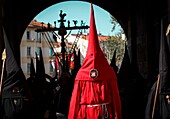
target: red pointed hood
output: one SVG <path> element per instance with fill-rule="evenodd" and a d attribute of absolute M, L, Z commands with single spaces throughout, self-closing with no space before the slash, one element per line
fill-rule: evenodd
<path fill-rule="evenodd" d="M 88 42 L 88 46 L 86 56 L 82 65 L 82 66 L 78 72 L 75 80 L 108 80 L 114 77 L 115 73 L 113 69 L 108 63 L 108 62 L 103 53 L 101 49 L 99 44 L 97 32 L 95 22 L 94 16 L 94 12 L 92 4 L 91 3 L 91 8 L 90 25 L 90 29 Z"/>

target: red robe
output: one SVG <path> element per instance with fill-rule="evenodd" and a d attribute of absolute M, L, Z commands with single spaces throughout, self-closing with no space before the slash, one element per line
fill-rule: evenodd
<path fill-rule="evenodd" d="M 74 85 L 74 87 L 71 100 L 70 103 L 70 107 L 69 112 L 68 119 L 102 119 L 102 105 L 100 106 L 93 106 L 91 107 L 87 105 L 107 103 L 106 105 L 108 112 L 108 116 L 106 111 L 105 116 L 109 118 L 103 118 L 106 119 L 121 119 L 121 110 L 119 94 L 118 90 L 117 83 L 115 76 L 113 76 L 114 78 L 106 80 L 94 81 L 90 81 L 84 80 L 84 81 L 76 79 Z"/>
<path fill-rule="evenodd" d="M 68 119 L 122 119 L 121 112 L 121 105 L 119 93 L 117 83 L 117 78 L 115 73 L 113 69 L 109 64 L 102 51 L 99 44 L 98 37 L 95 24 L 93 9 L 92 4 L 91 5 L 91 10 L 90 29 L 88 47 L 85 59 L 84 60 L 82 66 L 79 70 L 76 76 L 74 84 L 74 88 L 72 94 L 69 110 Z"/>

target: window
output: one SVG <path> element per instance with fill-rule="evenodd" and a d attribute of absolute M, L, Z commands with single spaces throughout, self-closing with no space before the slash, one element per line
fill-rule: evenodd
<path fill-rule="evenodd" d="M 49 56 L 52 57 L 53 55 L 53 50 L 51 46 L 49 49 Z"/>
<path fill-rule="evenodd" d="M 37 47 L 37 55 L 40 55 L 40 51 L 41 47 Z"/>
<path fill-rule="evenodd" d="M 41 41 L 41 33 L 38 33 L 37 31 L 37 41 Z"/>
<path fill-rule="evenodd" d="M 31 47 L 27 47 L 27 56 L 31 56 Z"/>
<path fill-rule="evenodd" d="M 49 68 L 51 74 L 53 72 L 53 68 L 52 64 L 48 65 L 50 66 L 50 70 Z"/>
<path fill-rule="evenodd" d="M 27 30 L 26 35 L 27 40 L 31 40 L 30 35 L 30 31 L 28 31 Z"/>
<path fill-rule="evenodd" d="M 30 63 L 27 63 L 27 73 L 30 73 L 30 69 L 31 65 Z"/>

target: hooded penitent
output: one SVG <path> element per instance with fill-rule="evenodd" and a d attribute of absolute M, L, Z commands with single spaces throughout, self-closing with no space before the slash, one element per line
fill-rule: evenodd
<path fill-rule="evenodd" d="M 15 58 L 13 51 L 7 38 L 7 37 L 4 27 L 3 30 L 4 40 L 6 52 L 6 64 L 5 62 L 6 77 L 4 77 L 2 84 L 2 101 L 3 115 L 3 119 L 30 119 L 30 102 L 31 97 L 30 90 L 27 85 L 25 76 L 21 68 L 18 64 Z"/>
<path fill-rule="evenodd" d="M 159 73 L 157 81 L 152 86 L 148 96 L 148 101 L 146 105 L 145 115 L 145 119 L 170 119 L 170 69 L 169 71 L 170 63 L 170 53 L 167 40 L 163 31 L 164 31 L 163 26 L 163 19 L 161 19 L 161 37 L 160 44 L 159 61 Z"/>
<path fill-rule="evenodd" d="M 117 83 L 117 78 L 115 73 L 113 69 L 109 64 L 102 51 L 99 44 L 97 32 L 95 23 L 93 7 L 91 3 L 91 5 L 90 27 L 88 46 L 87 52 L 81 68 L 79 70 L 76 76 L 74 84 L 74 88 L 72 94 L 69 110 L 68 119 L 103 119 L 107 118 L 108 119 L 121 119 L 121 106 L 118 88 Z"/>

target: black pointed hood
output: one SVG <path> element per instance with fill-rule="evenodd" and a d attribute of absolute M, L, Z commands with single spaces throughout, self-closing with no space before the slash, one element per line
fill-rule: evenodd
<path fill-rule="evenodd" d="M 110 65 L 114 70 L 116 73 L 117 75 L 118 68 L 116 64 L 116 50 L 115 50 L 111 61 Z"/>
<path fill-rule="evenodd" d="M 35 69 L 33 59 L 34 58 L 31 58 L 30 67 L 30 77 L 35 77 L 35 72 L 36 74 Z"/>
<path fill-rule="evenodd" d="M 42 78 L 40 79 L 44 78 L 45 80 L 45 70 L 43 57 L 42 53 L 42 49 L 40 47 L 39 57 L 36 51 L 36 77 L 38 78 Z"/>
<path fill-rule="evenodd" d="M 42 49 L 40 47 L 40 56 L 39 54 L 40 58 L 40 68 L 42 76 L 45 76 L 45 69 L 43 56 Z"/>
<path fill-rule="evenodd" d="M 27 86 L 26 85 L 26 78 L 21 68 L 18 64 L 16 60 L 13 52 L 11 48 L 8 40 L 4 29 L 3 30 L 4 40 L 6 52 L 6 60 L 5 67 L 7 75 L 7 76 L 5 79 L 4 77 L 3 84 L 2 97 L 5 98 L 12 98 L 10 97 L 14 96 L 14 93 L 13 93 L 15 90 L 16 89 L 20 92 L 15 95 L 15 97 L 16 95 L 20 96 L 27 95 L 28 91 L 29 90 Z"/>
<path fill-rule="evenodd" d="M 159 62 L 159 66 L 160 82 L 160 86 L 159 88 L 161 89 L 159 89 L 161 93 L 164 93 L 169 92 L 170 94 L 170 68 L 169 70 L 170 66 L 170 53 L 167 40 L 165 36 L 165 33 L 163 31 L 163 23 L 161 23 L 161 34 L 160 47 Z"/>
<path fill-rule="evenodd" d="M 119 79 L 124 79 L 122 78 L 126 79 L 130 78 L 131 74 L 131 69 L 132 71 L 131 66 L 131 64 L 128 50 L 126 43 L 125 45 L 125 51 L 124 56 L 122 62 L 122 63 L 118 72 Z M 128 76 L 130 77 L 127 77 Z"/>
<path fill-rule="evenodd" d="M 16 84 L 22 80 L 26 80 L 24 75 L 19 65 L 18 65 L 13 53 L 12 49 L 11 48 L 8 40 L 4 29 L 3 28 L 4 40 L 6 52 L 6 61 L 5 65 L 7 76 L 5 80 L 4 81 L 4 85 L 3 83 L 4 89 L 12 88 L 15 84 Z M 22 77 L 21 79 L 17 79 L 17 77 L 16 77 L 19 72 L 21 73 L 21 77 Z"/>

